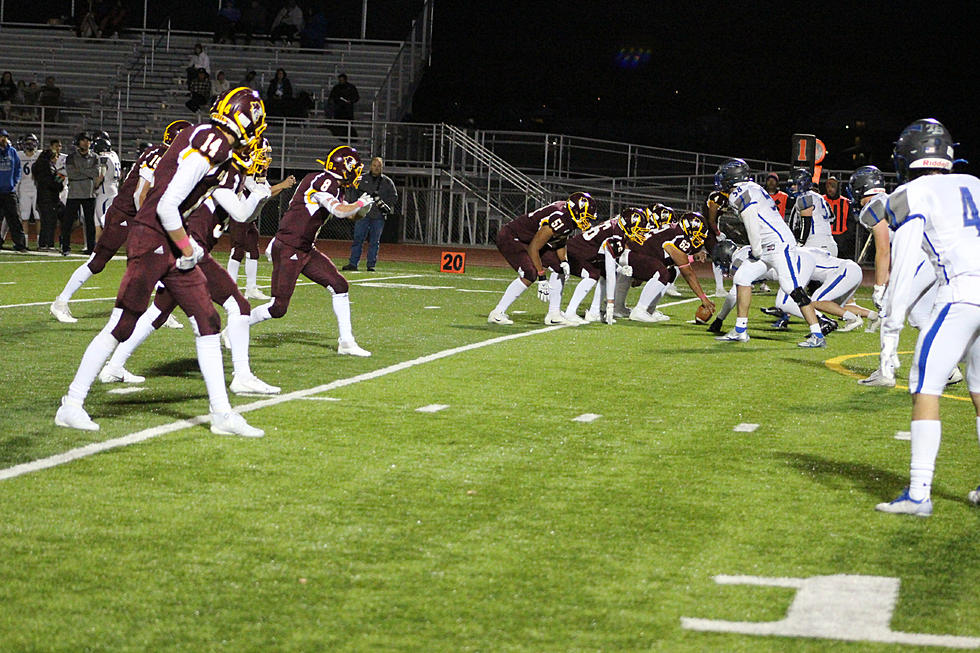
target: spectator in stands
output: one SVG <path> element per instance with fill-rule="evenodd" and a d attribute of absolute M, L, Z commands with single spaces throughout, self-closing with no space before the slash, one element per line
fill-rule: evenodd
<path fill-rule="evenodd" d="M 55 85 L 55 79 L 52 75 L 45 78 L 45 84 L 40 88 L 39 99 L 40 106 L 48 109 L 44 114 L 43 117 L 50 121 L 57 121 L 59 113 L 57 108 L 62 105 L 62 93 L 60 88 Z"/>
<path fill-rule="evenodd" d="M 102 38 L 120 37 L 128 14 L 128 10 L 122 0 L 116 0 L 113 4 L 102 18 L 99 26 Z"/>
<path fill-rule="evenodd" d="M 776 204 L 780 214 L 784 220 L 788 201 L 788 194 L 780 190 L 779 185 L 779 176 L 775 173 L 771 173 L 766 177 L 765 189 Z"/>
<path fill-rule="evenodd" d="M 83 132 L 76 136 L 74 151 L 68 155 L 66 165 L 68 181 L 68 198 L 62 223 L 62 253 L 66 254 L 70 247 L 71 228 L 80 211 L 85 233 L 85 254 L 91 254 L 95 243 L 95 223 L 94 218 L 95 188 L 103 181 L 98 158 L 90 149 L 91 139 L 89 135 Z"/>
<path fill-rule="evenodd" d="M 379 245 L 387 214 L 376 201 L 364 217 L 357 220 L 354 225 L 353 241 L 349 261 L 342 269 L 356 271 L 365 239 L 369 241 L 367 257 L 367 271 L 371 272 L 375 270 L 379 249 Z M 348 189 L 348 201 L 355 201 L 355 196 L 365 193 L 383 201 L 387 208 L 393 210 L 399 197 L 393 179 L 383 174 L 383 160 L 379 157 L 374 157 L 371 162 L 368 174 L 362 174 L 356 188 Z"/>
<path fill-rule="evenodd" d="M 357 89 L 353 84 L 349 83 L 346 74 L 342 73 L 338 77 L 338 83 L 332 88 L 328 98 L 328 103 L 333 111 L 333 117 L 337 119 L 350 120 L 354 119 L 354 105 L 359 99 L 359 95 Z"/>
<path fill-rule="evenodd" d="M 235 44 L 235 36 L 241 17 L 241 12 L 237 7 L 234 0 L 223 0 L 221 7 L 218 13 L 214 38 L 214 43 L 225 43 L 229 41 Z"/>
<path fill-rule="evenodd" d="M 9 133 L 4 129 L 0 129 L 0 225 L 5 221 L 16 251 L 27 251 L 26 238 L 21 224 L 15 190 L 22 172 L 20 160 L 15 149 L 9 142 Z"/>
<path fill-rule="evenodd" d="M 292 100 L 292 87 L 285 70 L 279 67 L 276 71 L 275 76 L 270 82 L 266 95 L 266 106 L 268 115 L 275 116 L 279 116 L 290 115 Z"/>
<path fill-rule="evenodd" d="M 218 71 L 218 72 L 215 78 L 212 82 L 212 92 L 214 96 L 219 96 L 230 89 L 230 84 L 225 77 L 224 71 Z"/>
<path fill-rule="evenodd" d="M 839 245 L 842 258 L 848 258 L 853 256 L 857 253 L 855 249 L 855 230 L 849 228 L 853 222 L 850 218 L 850 201 L 840 196 L 839 181 L 835 176 L 830 176 L 826 181 L 824 198 L 827 202 L 835 216 L 831 230 L 832 234 Z"/>
<path fill-rule="evenodd" d="M 32 120 L 36 119 L 37 115 L 36 106 L 38 105 L 40 96 L 40 88 L 35 81 L 31 81 L 27 86 L 24 92 L 24 103 L 29 109 L 25 112 L 27 119 Z"/>
<path fill-rule="evenodd" d="M 327 27 L 326 11 L 324 5 L 319 5 L 316 9 L 311 10 L 309 17 L 307 20 L 304 28 L 300 34 L 300 46 L 304 48 L 309 48 L 321 50 L 325 48 L 326 43 Z"/>
<path fill-rule="evenodd" d="M 268 25 L 265 4 L 262 0 L 252 0 L 247 3 L 242 15 L 239 25 L 239 32 L 245 36 L 245 43 L 249 45 L 255 32 L 265 32 Z"/>
<path fill-rule="evenodd" d="M 10 71 L 5 71 L 0 78 L 0 118 L 9 119 L 10 117 L 11 105 L 15 102 L 17 91 L 17 87 Z"/>
<path fill-rule="evenodd" d="M 204 68 L 198 68 L 196 77 L 189 84 L 190 98 L 184 105 L 192 112 L 198 112 L 202 106 L 210 104 L 210 100 L 212 96 L 212 91 L 211 82 L 207 72 Z"/>
<path fill-rule="evenodd" d="M 250 88 L 257 91 L 261 92 L 260 85 L 257 79 L 256 71 L 252 70 L 248 70 L 242 82 L 238 85 Z"/>
<path fill-rule="evenodd" d="M 190 58 L 189 64 L 186 70 L 188 87 L 190 84 L 198 75 L 197 71 L 202 68 L 210 76 L 210 61 L 208 56 L 204 49 L 202 44 L 199 43 L 194 46 L 194 53 Z"/>
<path fill-rule="evenodd" d="M 54 237 L 56 226 L 63 214 L 65 207 L 61 201 L 60 196 L 65 186 L 65 179 L 57 172 L 57 162 L 60 154 L 61 144 L 59 140 L 55 139 L 50 142 L 50 147 L 41 153 L 33 170 L 33 175 L 37 189 L 37 204 L 40 217 L 40 229 L 38 243 L 40 251 L 47 251 L 54 248 Z"/>
<path fill-rule="evenodd" d="M 303 12 L 297 5 L 296 0 L 287 0 L 286 4 L 278 13 L 273 22 L 270 35 L 270 41 L 274 42 L 280 39 L 290 42 L 295 41 L 299 33 L 303 28 Z"/>
<path fill-rule="evenodd" d="M 85 38 L 96 38 L 100 35 L 98 22 L 94 8 L 94 0 L 88 0 L 87 4 L 87 8 L 84 14 L 79 18 L 76 25 L 76 32 L 77 36 Z"/>

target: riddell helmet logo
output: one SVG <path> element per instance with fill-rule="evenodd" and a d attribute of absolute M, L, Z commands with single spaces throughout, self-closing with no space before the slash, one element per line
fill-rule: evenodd
<path fill-rule="evenodd" d="M 580 198 L 578 203 L 579 205 L 579 209 L 583 211 L 587 211 L 589 205 L 588 200 L 583 197 L 584 198 Z"/>
<path fill-rule="evenodd" d="M 343 160 L 345 168 L 349 172 L 354 171 L 357 166 L 357 160 L 352 156 L 345 156 Z"/>

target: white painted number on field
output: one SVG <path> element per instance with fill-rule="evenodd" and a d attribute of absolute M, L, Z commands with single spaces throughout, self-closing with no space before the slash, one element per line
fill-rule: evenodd
<path fill-rule="evenodd" d="M 574 418 L 572 421 L 586 423 L 592 422 L 601 417 L 601 415 L 597 414 L 590 413 L 586 413 Z"/>
<path fill-rule="evenodd" d="M 784 620 L 769 622 L 741 622 L 681 617 L 682 628 L 699 631 L 737 633 L 751 635 L 817 638 L 834 640 L 880 642 L 886 643 L 959 648 L 980 648 L 980 638 L 903 632 L 890 630 L 890 622 L 898 597 L 900 582 L 899 578 L 851 575 L 818 576 L 809 578 L 770 578 L 750 576 L 715 576 L 715 581 L 720 584 L 769 586 L 795 588 L 797 592 Z"/>
<path fill-rule="evenodd" d="M 449 407 L 448 405 L 438 404 L 431 404 L 416 409 L 416 412 L 430 413 L 434 413 L 442 410 Z"/>
<path fill-rule="evenodd" d="M 733 432 L 754 432 L 759 426 L 759 424 L 751 423 L 740 423 L 734 427 Z"/>

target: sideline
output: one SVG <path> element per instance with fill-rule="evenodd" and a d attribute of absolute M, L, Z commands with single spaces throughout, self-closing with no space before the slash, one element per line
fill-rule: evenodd
<path fill-rule="evenodd" d="M 824 361 L 826 367 L 832 371 L 845 376 L 857 379 L 861 379 L 865 378 L 863 375 L 848 369 L 843 366 L 844 362 L 851 359 L 872 356 L 879 356 L 879 352 L 864 353 L 841 355 Z M 951 399 L 962 401 L 972 402 L 972 398 L 943 393 L 941 396 Z M 898 384 L 890 389 L 898 390 L 908 390 L 908 386 Z M 912 351 L 901 351 L 897 354 L 912 354 Z"/>

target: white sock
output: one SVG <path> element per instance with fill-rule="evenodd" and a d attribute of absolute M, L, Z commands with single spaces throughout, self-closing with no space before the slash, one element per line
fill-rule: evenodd
<path fill-rule="evenodd" d="M 818 321 L 816 323 L 809 325 L 810 333 L 822 337 L 823 337 L 822 329 Z"/>
<path fill-rule="evenodd" d="M 736 305 L 736 292 L 734 286 L 728 293 L 723 303 L 722 307 L 717 314 L 716 318 L 723 321 Z"/>
<path fill-rule="evenodd" d="M 230 257 L 227 266 L 227 270 L 232 279 L 237 283 L 237 279 L 241 262 L 234 259 L 235 258 Z"/>
<path fill-rule="evenodd" d="M 350 305 L 348 293 L 333 294 L 332 299 L 333 307 L 338 323 L 339 340 L 346 342 L 353 342 L 354 338 L 352 330 Z"/>
<path fill-rule="evenodd" d="M 712 268 L 715 282 L 716 292 L 724 292 L 724 279 L 722 271 L 720 267 L 716 265 L 712 264 Z"/>
<path fill-rule="evenodd" d="M 105 327 L 95 336 L 84 353 L 75 376 L 69 387 L 67 394 L 69 399 L 81 406 L 87 396 L 92 384 L 118 343 L 111 333 L 122 315 L 122 309 L 114 308 L 109 320 Z"/>
<path fill-rule="evenodd" d="M 745 331 L 747 328 L 748 317 L 736 317 L 735 323 L 735 327 L 736 331 L 741 332 Z"/>
<path fill-rule="evenodd" d="M 659 279 L 657 274 L 644 285 L 637 303 L 635 310 L 643 311 L 647 311 L 649 306 L 660 298 L 665 291 L 666 287 Z"/>
<path fill-rule="evenodd" d="M 590 306 L 589 311 L 598 314 L 600 314 L 603 297 L 603 290 L 605 286 L 603 278 L 600 278 L 593 293 L 593 298 Z"/>
<path fill-rule="evenodd" d="M 911 425 L 911 454 L 909 495 L 913 500 L 918 501 L 930 498 L 931 484 L 935 467 L 935 461 L 938 454 L 941 438 L 941 422 L 937 420 L 912 420 Z"/>
<path fill-rule="evenodd" d="M 257 277 L 258 261 L 247 256 L 245 260 L 246 284 L 246 288 L 255 288 L 257 283 Z"/>
<path fill-rule="evenodd" d="M 254 325 L 266 320 L 271 319 L 271 315 L 269 310 L 275 301 L 271 301 L 266 304 L 258 307 L 252 308 L 249 320 L 249 324 Z"/>
<path fill-rule="evenodd" d="M 550 292 L 549 297 L 549 312 L 560 312 L 561 303 L 563 288 L 562 278 L 559 274 L 552 272 L 549 279 Z"/>
<path fill-rule="evenodd" d="M 212 413 L 223 413 L 230 412 L 231 408 L 225 384 L 220 338 L 218 334 L 202 336 L 197 336 L 195 341 L 199 366 L 205 381 Z"/>
<path fill-rule="evenodd" d="M 93 276 L 87 262 L 78 267 L 72 274 L 61 293 L 57 296 L 57 301 L 66 302 L 70 300 L 75 292 L 89 279 Z"/>
<path fill-rule="evenodd" d="M 249 328 L 250 316 L 242 316 L 237 302 L 234 297 L 229 297 L 223 305 L 227 314 L 227 324 L 226 331 L 230 344 L 234 375 L 244 374 L 251 375 L 249 361 Z"/>
<path fill-rule="evenodd" d="M 509 307 L 527 288 L 520 277 L 510 283 L 495 309 L 496 312 L 506 313 Z"/>
<path fill-rule="evenodd" d="M 632 277 L 628 277 L 623 275 L 617 275 L 614 297 L 614 307 L 617 312 L 627 312 L 626 301 L 632 282 Z"/>
<path fill-rule="evenodd" d="M 114 369 L 123 369 L 132 353 L 154 332 L 153 322 L 162 312 L 152 303 L 138 320 L 130 337 L 118 345 L 109 362 L 109 366 Z"/>
<path fill-rule="evenodd" d="M 565 310 L 566 315 L 576 315 L 580 304 L 596 284 L 596 280 L 586 277 L 577 284 L 570 301 Z"/>

